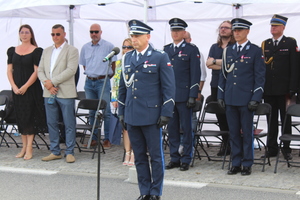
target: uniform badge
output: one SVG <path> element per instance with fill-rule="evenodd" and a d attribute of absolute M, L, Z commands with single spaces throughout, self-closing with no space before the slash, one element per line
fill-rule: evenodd
<path fill-rule="evenodd" d="M 149 67 L 147 65 L 148 61 L 145 61 L 143 67 L 145 68 Z"/>
<path fill-rule="evenodd" d="M 128 74 L 126 74 L 125 77 L 126 80 L 128 80 Z"/>

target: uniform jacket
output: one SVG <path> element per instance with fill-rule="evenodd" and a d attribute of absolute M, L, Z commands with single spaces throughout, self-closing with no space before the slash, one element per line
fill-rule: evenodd
<path fill-rule="evenodd" d="M 135 50 L 126 53 L 123 58 L 122 65 L 123 63 L 122 71 L 122 75 L 120 79 L 119 92 L 119 96 L 118 100 L 119 104 L 119 115 L 124 115 L 124 119 L 125 123 L 135 126 L 143 126 L 156 124 L 160 116 L 172 117 L 174 105 L 175 85 L 174 73 L 172 69 L 171 64 L 167 55 L 165 52 L 156 50 L 149 46 L 144 55 L 136 61 L 137 56 Z M 130 85 L 126 85 L 124 79 L 128 81 L 133 76 L 135 77 Z"/>
<path fill-rule="evenodd" d="M 77 95 L 74 76 L 77 70 L 78 66 L 78 62 L 79 56 L 77 48 L 74 47 L 66 43 L 57 58 L 54 68 L 52 72 L 52 78 L 50 77 L 51 57 L 54 46 L 49 47 L 44 50 L 39 64 L 38 71 L 38 76 L 41 82 L 43 82 L 50 79 L 52 83 L 59 88 L 57 95 L 58 98 L 76 98 Z M 50 96 L 50 92 L 46 89 L 44 89 L 43 96 L 48 97 Z"/>
<path fill-rule="evenodd" d="M 299 73 L 299 69 L 300 65 L 299 60 L 299 55 L 297 51 L 297 44 L 295 39 L 288 37 L 283 36 L 279 43 L 278 43 L 277 47 L 275 47 L 271 38 L 264 41 L 262 45 L 263 51 L 265 57 L 266 65 L 266 79 L 265 86 L 264 91 L 265 89 L 265 95 L 284 95 L 289 93 L 289 91 L 298 91 Z M 272 58 L 273 56 L 273 61 L 268 64 L 266 63 Z"/>
<path fill-rule="evenodd" d="M 226 56 L 223 55 L 223 63 L 227 63 L 222 65 L 221 72 L 219 77 L 218 94 L 218 99 L 223 99 L 226 105 L 239 106 L 245 106 L 251 101 L 255 101 L 260 102 L 262 97 L 264 84 L 265 84 L 265 65 L 261 49 L 257 46 L 248 42 L 244 47 L 240 53 L 237 53 L 237 46 L 236 44 L 226 47 Z M 234 65 L 232 72 L 227 72 L 225 68 L 229 68 Z"/>
<path fill-rule="evenodd" d="M 189 97 L 197 98 L 198 96 L 199 84 L 201 75 L 200 68 L 200 54 L 198 48 L 194 44 L 183 42 L 180 46 L 177 51 L 174 52 L 174 48 L 173 43 L 164 46 L 164 50 L 168 55 L 171 61 L 173 68 L 175 76 L 176 89 L 175 102 L 183 102 L 187 101 Z"/>

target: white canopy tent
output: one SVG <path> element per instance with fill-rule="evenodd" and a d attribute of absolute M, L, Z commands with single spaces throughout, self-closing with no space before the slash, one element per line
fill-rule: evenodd
<path fill-rule="evenodd" d="M 288 0 L 284 2 L 276 0 L 266 0 L 262 3 L 257 0 L 216 1 L 208 0 L 199 1 L 181 0 L 88 0 L 29 0 L 25 1 L 17 0 L 8 1 L 4 0 L 0 0 L 0 27 L 4 34 L 1 37 L 0 58 L 3 73 L 0 74 L 1 86 L 0 90 L 6 89 L 10 88 L 6 75 L 6 50 L 11 46 L 15 46 L 19 44 L 18 29 L 21 24 L 29 24 L 33 27 L 38 45 L 44 48 L 53 44 L 50 34 L 52 25 L 59 23 L 64 25 L 68 33 L 67 38 L 80 50 L 83 45 L 90 40 L 88 31 L 91 24 L 98 23 L 101 25 L 103 31 L 102 38 L 111 42 L 116 46 L 121 47 L 122 41 L 128 36 L 127 23 L 130 19 L 145 20 L 154 30 L 151 34 L 151 42 L 155 48 L 162 49 L 164 45 L 171 42 L 168 20 L 174 17 L 178 17 L 183 19 L 189 24 L 187 29 L 192 35 L 192 42 L 197 45 L 206 58 L 211 44 L 215 43 L 217 38 L 217 28 L 222 21 L 226 20 L 230 20 L 236 16 L 245 18 L 253 23 L 248 39 L 259 46 L 263 40 L 271 37 L 269 30 L 270 29 L 269 22 L 273 14 L 280 14 L 289 18 L 284 35 L 295 37 L 299 42 L 300 38 L 300 30 L 296 28 L 300 20 L 300 0 Z M 208 75 L 204 91 L 206 97 L 209 93 L 210 71 L 208 70 Z M 81 76 L 77 90 L 83 90 L 84 80 L 85 77 L 81 68 Z M 74 9 L 70 9 L 70 5 L 74 5 Z M 74 35 L 73 40 L 70 36 Z"/>

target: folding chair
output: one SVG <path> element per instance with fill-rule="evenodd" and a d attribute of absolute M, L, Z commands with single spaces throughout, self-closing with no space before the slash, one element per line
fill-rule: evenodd
<path fill-rule="evenodd" d="M 82 111 L 83 110 L 89 111 L 90 110 L 94 110 L 99 113 L 98 114 L 96 119 L 97 121 L 95 128 L 96 129 L 98 129 L 98 137 L 101 137 L 101 129 L 103 121 L 103 114 L 107 105 L 106 101 L 105 100 L 101 100 L 101 102 L 99 110 L 97 110 L 98 108 L 99 100 L 97 99 L 81 99 L 77 105 L 76 114 Z M 84 139 L 87 134 L 87 132 L 90 132 L 90 136 L 91 138 L 93 134 L 92 132 L 93 124 L 88 124 L 84 123 L 82 124 L 76 123 L 76 134 L 78 130 L 82 130 L 83 132 L 83 136 L 80 136 L 83 144 Z M 101 148 L 102 150 L 101 152 L 105 153 L 102 143 L 100 142 Z M 77 142 L 77 145 L 79 149 L 79 151 L 84 151 L 79 146 Z M 95 146 L 93 153 L 94 153 L 92 158 L 94 158 L 94 155 L 96 151 L 96 147 Z"/>
<path fill-rule="evenodd" d="M 4 114 L 3 118 L 0 120 L 4 120 L 1 123 L 1 131 L 3 131 L 3 135 L 8 135 L 11 140 L 12 138 L 14 144 L 18 147 L 20 147 L 19 145 L 12 136 L 13 131 L 14 132 L 18 132 L 18 128 L 17 126 L 15 113 L 13 105 L 12 95 L 12 91 L 10 90 L 3 90 L 0 92 L 0 96 L 6 96 L 1 98 L 6 98 L 5 103 L 5 108 L 2 112 L 2 114 Z M 34 139 L 33 141 L 37 148 L 40 149 L 39 145 L 45 145 L 48 149 L 49 151 L 50 147 L 49 146 L 43 137 L 45 136 L 44 133 L 39 133 L 34 136 L 37 136 L 42 140 L 43 144 L 38 144 L 36 140 Z M 1 145 L 3 141 L 6 141 L 4 137 L 2 138 L 0 145 Z M 8 133 L 8 128 L 11 127 L 10 131 Z M 8 145 L 9 142 L 5 144 L 8 146 Z"/>
<path fill-rule="evenodd" d="M 218 126 L 219 126 L 218 121 L 215 117 L 214 119 L 206 119 L 202 122 L 200 123 L 209 124 L 214 124 Z M 205 101 L 205 105 L 209 104 L 208 103 L 213 101 L 211 95 L 209 95 L 206 99 Z"/>
<path fill-rule="evenodd" d="M 279 138 L 280 144 L 279 142 L 278 148 L 278 152 L 275 166 L 274 173 L 277 173 L 277 170 L 278 162 L 286 162 L 288 167 L 292 167 L 290 166 L 296 167 L 300 167 L 299 165 L 293 165 L 296 164 L 300 164 L 300 162 L 299 161 L 287 160 L 289 159 L 284 157 L 284 160 L 280 160 L 279 155 L 280 155 L 280 151 L 283 155 L 285 153 L 283 147 L 283 143 L 286 142 L 291 142 L 290 147 L 297 146 L 299 147 L 300 137 L 298 130 L 295 134 L 292 130 L 292 134 L 287 134 L 283 132 L 285 130 L 286 124 L 286 119 L 289 117 L 291 117 L 293 122 L 293 118 L 299 118 L 300 116 L 300 104 L 293 104 L 288 107 L 287 110 L 284 122 L 282 131 L 282 135 Z"/>
<path fill-rule="evenodd" d="M 86 124 L 88 124 L 89 113 L 88 112 L 82 113 L 78 112 L 80 113 L 76 113 L 76 118 L 77 118 Z M 86 99 L 85 91 L 78 91 L 77 94 L 77 100 L 80 100 L 78 101 L 85 99 Z"/>
<path fill-rule="evenodd" d="M 272 109 L 270 104 L 266 103 L 260 103 L 258 107 L 254 114 L 255 117 L 253 134 L 254 134 L 254 140 L 257 142 L 259 151 L 263 149 L 261 148 L 262 146 L 264 150 L 264 154 L 263 158 L 254 158 L 254 164 L 258 164 L 263 165 L 262 172 L 266 171 L 265 170 L 265 166 L 267 163 L 270 167 L 271 166 L 269 157 L 267 157 L 267 146 L 262 140 L 262 138 L 267 138 L 269 134 L 270 129 L 271 111 Z M 264 115 L 267 122 L 267 130 L 264 130 L 258 127 L 262 126 L 261 125 L 263 120 L 262 119 L 262 118 Z M 262 160 L 262 162 L 255 162 L 257 161 L 261 160 L 260 161 Z M 266 160 L 267 158 L 267 162 L 266 164 Z"/>
<path fill-rule="evenodd" d="M 207 152 L 204 147 L 203 140 L 204 139 L 209 149 L 211 145 L 208 143 L 216 143 L 221 144 L 223 141 L 222 136 L 229 135 L 229 131 L 211 130 L 204 130 L 203 127 L 205 120 L 207 120 L 207 116 L 209 117 L 214 116 L 214 118 L 216 114 L 225 114 L 225 110 L 220 107 L 217 102 L 211 101 L 213 102 L 208 102 L 205 106 L 202 113 L 201 118 L 199 122 L 200 124 L 199 129 L 195 132 L 194 139 L 195 142 L 194 147 L 195 150 L 194 155 L 192 159 L 192 163 L 191 166 L 193 166 L 196 155 L 196 154 L 200 161 L 201 159 L 200 153 L 197 147 L 200 147 L 206 155 L 203 157 L 207 157 L 209 161 L 223 161 L 222 169 L 224 168 L 224 164 L 226 157 L 226 153 L 223 157 L 223 159 L 213 159 L 216 158 L 220 158 L 217 156 L 210 156 Z M 218 140 L 214 140 L 208 141 L 207 138 L 212 137 Z M 227 151 L 228 145 L 228 141 L 225 147 L 225 151 Z"/>
<path fill-rule="evenodd" d="M 0 124 L 0 131 L 1 141 L 0 146 L 2 145 L 3 141 L 4 141 L 7 147 L 11 147 L 10 146 L 11 143 L 16 145 L 18 149 L 18 147 L 20 147 L 18 143 L 16 141 L 12 136 L 12 132 L 14 131 L 18 132 L 16 121 L 12 104 L 12 101 L 10 97 L 8 96 L 6 91 L 1 91 L 0 94 L 0 106 L 4 106 L 4 109 L 0 111 L 0 119 L 1 117 Z M 14 142 L 8 142 L 5 138 L 5 136 L 7 136 Z M 11 129 L 8 133 L 8 129 L 10 125 L 11 127 Z"/>

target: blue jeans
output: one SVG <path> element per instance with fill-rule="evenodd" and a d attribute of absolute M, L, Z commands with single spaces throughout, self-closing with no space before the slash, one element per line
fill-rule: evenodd
<path fill-rule="evenodd" d="M 46 113 L 50 142 L 50 148 L 51 152 L 55 155 L 60 155 L 61 153 L 60 144 L 60 140 L 59 123 L 58 125 L 59 119 L 60 109 L 61 109 L 63 120 L 65 127 L 65 133 L 66 137 L 65 141 L 66 147 L 65 153 L 66 155 L 70 154 L 74 155 L 74 151 L 76 135 L 75 126 L 76 128 L 75 111 L 75 99 L 71 98 L 55 98 L 54 102 L 53 104 L 49 104 L 47 103 L 49 98 L 44 98 Z"/>
<path fill-rule="evenodd" d="M 101 94 L 105 79 L 93 80 L 86 78 L 84 89 L 85 90 L 86 98 L 91 99 L 99 99 Z M 110 104 L 110 87 L 111 89 L 109 77 L 108 78 L 104 89 L 103 98 L 101 99 L 105 100 L 107 104 L 106 109 L 104 113 L 104 133 L 105 135 L 104 140 L 109 140 L 109 130 L 111 113 Z M 93 125 L 95 117 L 95 111 L 90 111 L 89 114 L 90 119 L 89 121 L 91 125 Z M 95 131 L 92 138 L 93 140 L 97 140 L 97 136 L 98 132 L 95 128 Z"/>

